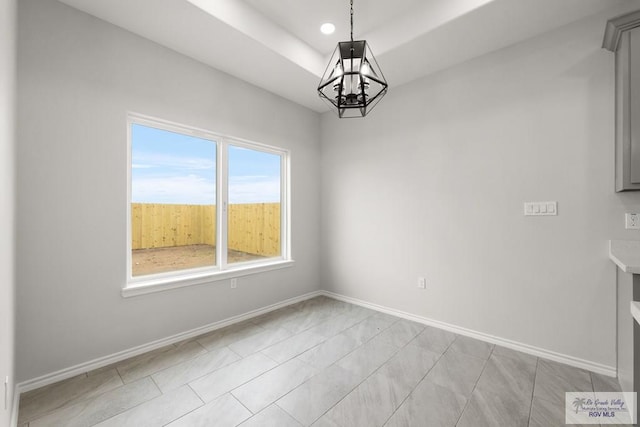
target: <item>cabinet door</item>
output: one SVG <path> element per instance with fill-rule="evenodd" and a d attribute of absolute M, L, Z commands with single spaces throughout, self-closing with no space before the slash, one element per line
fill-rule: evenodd
<path fill-rule="evenodd" d="M 627 130 L 630 136 L 631 154 L 631 183 L 640 183 L 640 27 L 630 31 L 629 68 L 629 89 L 630 93 L 629 106 L 629 121 Z"/>

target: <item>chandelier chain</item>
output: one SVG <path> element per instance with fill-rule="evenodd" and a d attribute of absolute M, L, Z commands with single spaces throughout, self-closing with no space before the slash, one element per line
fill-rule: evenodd
<path fill-rule="evenodd" d="M 353 6 L 353 0 L 350 0 L 350 16 L 351 38 L 352 43 L 353 41 L 353 17 L 354 13 Z"/>

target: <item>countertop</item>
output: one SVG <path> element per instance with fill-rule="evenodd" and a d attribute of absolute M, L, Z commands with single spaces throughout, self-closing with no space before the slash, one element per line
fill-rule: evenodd
<path fill-rule="evenodd" d="M 609 240 L 609 257 L 621 270 L 627 273 L 640 274 L 640 241 L 614 240 Z"/>

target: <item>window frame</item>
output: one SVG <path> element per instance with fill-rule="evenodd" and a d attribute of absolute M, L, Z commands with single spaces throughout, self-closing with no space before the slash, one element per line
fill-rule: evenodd
<path fill-rule="evenodd" d="M 126 121 L 127 131 L 127 191 L 126 214 L 126 243 L 127 253 L 125 285 L 122 289 L 122 296 L 127 297 L 245 276 L 283 268 L 291 267 L 294 262 L 291 256 L 290 166 L 291 158 L 289 150 L 174 122 L 136 113 L 128 112 Z M 134 124 L 209 140 L 216 144 L 216 265 L 133 277 L 132 262 L 132 144 L 132 128 Z M 228 185 L 229 181 L 228 170 L 228 149 L 230 145 L 280 156 L 280 256 L 262 260 L 241 262 L 229 264 L 227 260 L 228 250 Z"/>

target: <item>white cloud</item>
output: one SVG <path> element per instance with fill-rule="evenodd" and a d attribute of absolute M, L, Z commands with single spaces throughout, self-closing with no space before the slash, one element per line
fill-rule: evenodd
<path fill-rule="evenodd" d="M 233 176 L 232 175 L 231 180 L 235 182 L 255 182 L 261 180 L 269 179 L 273 179 L 276 177 L 264 175 L 244 175 L 242 176 Z"/>
<path fill-rule="evenodd" d="M 132 190 L 132 201 L 135 203 L 160 203 L 183 204 L 215 204 L 215 185 L 213 181 L 194 175 L 186 175 L 188 176 L 166 177 L 143 177 L 137 178 L 133 181 Z"/>
<path fill-rule="evenodd" d="M 214 159 L 195 157 L 187 157 L 163 154 L 162 153 L 134 152 L 133 155 L 133 160 L 134 164 L 145 165 L 152 167 L 163 167 L 196 170 L 210 170 L 215 169 L 216 163 Z"/>
<path fill-rule="evenodd" d="M 199 204 L 215 204 L 215 181 L 193 174 L 181 176 L 150 176 L 134 177 L 132 184 L 132 202 L 137 203 Z M 235 177 L 231 176 L 229 183 L 229 203 L 271 203 L 280 201 L 280 177 L 256 176 L 245 176 Z"/>
<path fill-rule="evenodd" d="M 229 203 L 267 203 L 280 201 L 280 182 L 279 177 L 259 177 L 243 176 L 241 177 L 230 177 L 229 188 Z"/>

